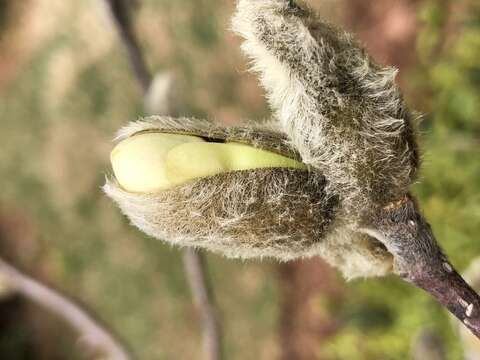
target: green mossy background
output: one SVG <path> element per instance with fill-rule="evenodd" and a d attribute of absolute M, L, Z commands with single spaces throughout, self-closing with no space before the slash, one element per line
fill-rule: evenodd
<path fill-rule="evenodd" d="M 81 300 L 126 340 L 139 359 L 197 359 L 202 345 L 197 318 L 186 282 L 178 249 L 147 237 L 132 227 L 101 191 L 113 135 L 120 126 L 142 115 L 140 94 L 105 8 L 99 0 L 77 2 L 29 0 L 13 7 L 7 0 L 0 1 L 0 170 L 2 190 L 0 194 L 0 250 L 20 266 Z M 464 270 L 472 259 L 480 255 L 480 90 L 480 5 L 477 0 L 418 0 L 417 62 L 401 75 L 407 101 L 424 115 L 422 125 L 424 156 L 421 178 L 414 188 L 442 246 L 458 268 Z M 234 2 L 215 0 L 194 1 L 146 0 L 135 11 L 135 24 L 150 67 L 156 71 L 175 70 L 179 77 L 182 96 L 190 115 L 233 124 L 245 119 L 268 117 L 269 111 L 255 77 L 246 71 L 248 66 L 239 49 L 240 40 L 228 30 Z M 319 357 L 335 360 L 409 359 L 412 336 L 426 326 L 441 334 L 451 360 L 461 359 L 461 347 L 447 314 L 425 294 L 392 277 L 381 279 L 359 280 L 346 284 L 347 298 L 340 304 L 318 300 L 319 311 L 327 311 L 342 319 L 343 326 L 337 335 L 318 347 Z M 225 331 L 226 359 L 271 359 L 279 357 L 280 347 L 277 337 L 279 302 L 273 263 L 231 261 L 209 253 L 208 263 Z M 20 321 L 0 336 L 0 358 L 31 359 L 22 350 L 22 332 L 29 332 L 28 326 Z M 75 341 L 54 339 L 50 340 L 65 347 L 64 358 L 73 359 L 71 347 L 81 352 Z M 310 1 L 334 19 L 330 1 Z M 54 328 L 58 321 L 46 317 Z"/>

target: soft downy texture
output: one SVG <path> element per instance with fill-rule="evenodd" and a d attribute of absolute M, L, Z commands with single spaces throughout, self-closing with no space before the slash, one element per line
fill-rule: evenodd
<path fill-rule="evenodd" d="M 266 168 L 253 170 L 231 172 L 205 178 L 161 192 L 141 194 L 127 192 L 113 179 L 108 179 L 104 190 L 119 206 L 135 226 L 149 235 L 176 245 L 200 247 L 236 258 L 272 257 L 282 261 L 319 255 L 341 270 L 346 278 L 383 275 L 392 270 L 392 256 L 376 241 L 364 234 L 357 233 L 351 230 L 349 224 L 338 218 L 338 198 L 325 193 L 326 180 L 324 176 L 314 169 L 306 170 L 282 168 Z M 201 120 L 187 119 L 177 119 L 153 116 L 130 124 L 119 131 L 118 140 L 148 131 L 171 133 L 193 134 L 218 141 L 237 141 L 292 157 L 297 157 L 296 152 L 287 143 L 284 134 L 275 130 L 275 126 L 258 124 L 235 127 L 224 127 Z"/>
<path fill-rule="evenodd" d="M 161 193 L 137 195 L 124 192 L 113 180 L 107 183 L 105 190 L 119 205 L 136 226 L 152 236 L 180 245 L 201 246 L 234 257 L 272 257 L 282 260 L 319 255 L 342 271 L 346 278 L 383 275 L 392 270 L 392 256 L 380 242 L 359 230 L 371 214 L 404 196 L 415 177 L 419 163 L 414 122 L 394 82 L 395 71 L 375 64 L 350 36 L 321 21 L 312 11 L 285 0 L 239 0 L 232 27 L 246 39 L 242 47 L 252 60 L 254 70 L 258 72 L 276 119 L 268 124 L 252 124 L 231 128 L 222 127 L 202 120 L 153 117 L 133 123 L 120 131 L 119 140 L 144 131 L 174 132 L 204 137 L 216 141 L 236 141 L 279 153 L 309 165 L 309 171 L 288 169 L 266 169 L 229 173 L 202 179 Z"/>
<path fill-rule="evenodd" d="M 218 175 L 196 179 L 187 184 L 159 192 L 138 194 L 126 192 L 114 181 L 106 181 L 105 192 L 114 199 L 133 223 L 149 235 L 183 246 L 199 246 L 234 257 L 272 257 L 282 260 L 318 255 L 341 270 L 346 278 L 381 275 L 393 271 L 407 281 L 428 292 L 450 311 L 480 339 L 480 297 L 463 279 L 448 261 L 435 239 L 431 228 L 408 190 L 418 171 L 419 161 L 414 120 L 394 82 L 395 70 L 377 65 L 350 36 L 324 23 L 310 10 L 297 6 L 293 0 L 239 0 L 233 24 L 235 30 L 245 38 L 243 49 L 252 58 L 253 68 L 258 72 L 278 122 L 267 127 L 251 124 L 236 128 L 223 128 L 203 121 L 157 117 L 131 124 L 120 132 L 120 139 L 145 131 L 161 131 L 200 136 L 210 141 L 236 141 L 289 156 L 308 165 L 308 169 L 274 168 L 224 172 Z"/>
<path fill-rule="evenodd" d="M 394 81 L 396 73 L 395 69 L 377 65 L 353 39 L 351 35 L 323 22 L 314 12 L 289 0 L 239 0 L 233 22 L 233 29 L 245 39 L 242 48 L 252 61 L 252 69 L 258 73 L 276 117 L 304 162 L 320 170 L 328 180 L 327 190 L 341 196 L 342 208 L 354 221 L 360 211 L 364 213 L 377 205 L 382 206 L 403 196 L 415 177 L 419 163 L 414 120 L 406 106 Z"/>

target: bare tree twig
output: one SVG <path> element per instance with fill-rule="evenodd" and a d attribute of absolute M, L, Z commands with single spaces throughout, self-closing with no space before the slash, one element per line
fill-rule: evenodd
<path fill-rule="evenodd" d="M 86 343 L 89 349 L 96 352 L 100 352 L 112 360 L 126 360 L 131 359 L 127 351 L 121 343 L 113 337 L 110 331 L 100 325 L 99 322 L 90 315 L 81 307 L 57 291 L 22 273 L 4 260 L 0 259 L 0 272 L 7 282 L 15 291 L 62 318 L 81 334 L 81 340 Z"/>
<path fill-rule="evenodd" d="M 134 32 L 132 26 L 129 8 L 125 0 L 106 0 L 106 2 L 109 7 L 119 35 L 128 55 L 132 69 L 142 90 L 143 94 L 146 94 L 149 88 L 152 78 L 145 60 L 144 56 Z"/>
<path fill-rule="evenodd" d="M 205 353 L 209 355 L 209 360 L 219 360 L 222 358 L 221 349 L 220 328 L 216 314 L 216 310 L 212 301 L 212 296 L 205 271 L 205 266 L 203 257 L 193 248 L 186 248 L 183 252 L 183 257 L 185 268 L 187 272 L 189 284 L 193 294 L 196 305 L 201 316 L 204 328 L 203 338 Z"/>
<path fill-rule="evenodd" d="M 202 320 L 202 324 L 204 344 L 205 358 L 209 360 L 220 360 L 222 357 L 221 332 L 212 295 L 205 270 L 204 259 L 202 255 L 193 249 L 184 249 L 183 255 L 185 270 L 193 297 Z M 144 97 L 148 94 L 153 77 L 149 70 L 138 42 L 131 25 L 129 10 L 124 0 L 105 0 L 108 4 L 122 42 L 128 54 L 134 74 L 143 91 Z"/>

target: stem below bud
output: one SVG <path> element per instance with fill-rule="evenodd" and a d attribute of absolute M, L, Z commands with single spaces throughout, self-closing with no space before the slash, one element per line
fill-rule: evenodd
<path fill-rule="evenodd" d="M 407 274 L 402 275 L 405 279 L 428 292 L 454 315 L 467 327 L 468 327 L 475 336 L 480 339 L 480 297 L 465 281 L 449 263 L 445 260 L 440 267 L 430 268 L 422 270 L 418 269 L 414 269 Z"/>

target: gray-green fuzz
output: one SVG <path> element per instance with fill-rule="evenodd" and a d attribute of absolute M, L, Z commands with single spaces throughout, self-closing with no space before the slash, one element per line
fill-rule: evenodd
<path fill-rule="evenodd" d="M 480 298 L 461 278 L 444 256 L 409 190 L 418 170 L 419 160 L 415 124 L 394 82 L 395 70 L 377 65 L 349 35 L 323 22 L 311 11 L 288 0 L 238 0 L 232 28 L 245 39 L 242 48 L 251 59 L 253 68 L 259 75 L 276 120 L 270 124 L 226 128 L 198 120 L 155 117 L 131 124 L 120 131 L 120 139 L 144 131 L 175 132 L 200 136 L 216 141 L 236 141 L 279 153 L 301 161 L 309 166 L 309 170 L 289 169 L 262 169 L 226 173 L 198 180 L 163 192 L 139 195 L 123 191 L 114 180 L 108 181 L 104 188 L 136 226 L 151 236 L 182 246 L 202 247 L 234 257 L 272 257 L 282 260 L 319 255 L 342 271 L 347 278 L 384 275 L 392 270 L 408 281 L 428 291 L 478 336 L 480 332 Z"/>
<path fill-rule="evenodd" d="M 204 178 L 169 190 L 151 194 L 135 194 L 125 191 L 113 180 L 109 180 L 103 190 L 117 202 L 124 213 L 131 219 L 132 223 L 151 236 L 182 246 L 196 246 L 222 253 L 227 256 L 244 258 L 261 257 L 272 257 L 285 261 L 300 257 L 322 256 L 333 265 L 341 269 L 346 277 L 383 275 L 391 270 L 392 257 L 379 242 L 365 234 L 352 231 L 349 221 L 344 221 L 339 216 L 340 207 L 338 195 L 325 193 L 326 181 L 322 173 L 313 168 L 309 170 L 270 168 L 224 173 L 216 176 Z M 299 155 L 288 143 L 287 136 L 275 129 L 275 124 L 265 125 L 254 124 L 237 127 L 224 127 L 200 120 L 163 117 L 150 117 L 141 121 L 132 123 L 119 132 L 120 140 L 138 133 L 150 131 L 196 135 L 215 141 L 233 141 L 247 144 L 297 159 Z"/>

